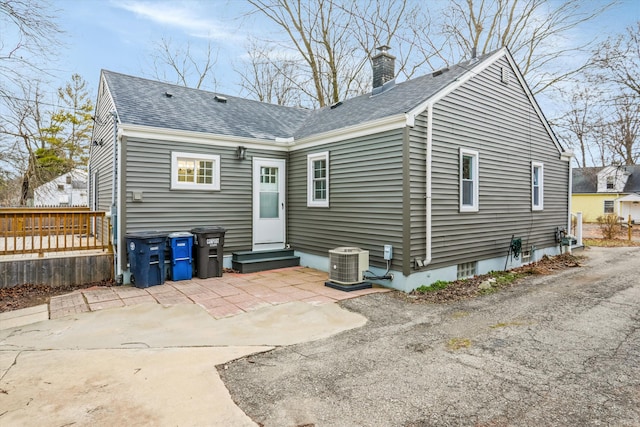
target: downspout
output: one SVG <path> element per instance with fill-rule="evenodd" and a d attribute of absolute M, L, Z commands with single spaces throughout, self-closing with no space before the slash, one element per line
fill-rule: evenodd
<path fill-rule="evenodd" d="M 566 150 L 561 153 L 561 161 L 567 161 L 569 165 L 568 170 L 568 195 L 567 206 L 568 212 L 567 216 L 568 224 L 567 229 L 569 234 L 571 234 L 571 222 L 572 216 L 571 212 L 572 206 L 572 169 L 573 151 L 569 150 Z"/>
<path fill-rule="evenodd" d="M 427 107 L 427 122 L 426 155 L 426 254 L 422 265 L 426 266 L 432 262 L 432 135 L 433 113 L 433 103 L 429 103 Z"/>
<path fill-rule="evenodd" d="M 568 162 L 568 189 L 567 193 L 568 197 L 567 202 L 567 210 L 568 208 L 567 217 L 567 235 L 572 235 L 571 231 L 572 215 L 571 211 L 572 205 L 571 198 L 572 200 L 572 168 L 573 152 L 570 150 L 566 150 L 561 153 L 560 160 Z M 570 254 L 572 246 L 570 241 L 569 243 L 568 248 Z M 580 225 L 576 226 L 580 228 Z"/>
<path fill-rule="evenodd" d="M 568 234 L 572 234 L 571 226 L 572 224 L 572 212 L 571 214 L 572 206 L 572 161 L 573 160 L 569 159 L 569 165 L 568 188 L 568 224 L 567 231 L 568 229 Z"/>
<path fill-rule="evenodd" d="M 122 282 L 118 267 L 118 247 L 119 221 L 120 219 L 117 211 L 116 198 L 116 177 L 118 170 L 118 166 L 117 161 L 118 157 L 117 152 L 118 148 L 117 139 L 117 124 L 118 118 L 117 113 L 114 109 L 111 113 L 113 118 L 113 130 L 114 128 L 113 138 L 112 175 L 112 188 L 111 211 L 111 217 L 113 232 L 112 239 L 112 243 L 114 255 L 113 262 L 114 274 L 116 279 L 116 283 L 121 284 Z"/>

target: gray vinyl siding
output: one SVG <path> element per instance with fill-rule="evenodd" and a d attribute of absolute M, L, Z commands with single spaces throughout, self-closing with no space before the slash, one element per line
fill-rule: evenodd
<path fill-rule="evenodd" d="M 410 151 L 411 155 L 410 164 L 411 165 L 410 172 L 411 187 L 410 196 L 410 214 L 411 222 L 410 245 L 411 249 L 409 255 L 410 267 L 415 266 L 413 259 L 417 258 L 424 259 L 426 252 L 426 160 L 427 122 L 426 113 L 416 117 L 415 127 L 410 130 Z"/>
<path fill-rule="evenodd" d="M 221 226 L 226 229 L 225 242 L 225 254 L 240 250 L 251 250 L 252 243 L 252 157 L 277 158 L 286 158 L 286 153 L 248 149 L 246 161 L 237 160 L 235 147 L 206 146 L 201 144 L 191 144 L 168 141 L 131 139 L 125 141 L 126 150 L 127 170 L 123 175 L 126 191 L 124 195 L 126 210 L 126 232 L 153 230 L 169 232 L 186 231 L 199 226 Z M 220 155 L 220 191 L 192 190 L 171 190 L 171 151 L 199 154 Z M 144 193 L 142 202 L 134 202 L 132 198 L 133 190 L 140 190 Z"/>
<path fill-rule="evenodd" d="M 97 197 L 97 202 L 96 211 L 110 212 L 111 208 L 112 192 L 113 161 L 114 139 L 114 124 L 111 112 L 115 107 L 103 81 L 101 81 L 94 116 L 95 120 L 92 134 L 90 151 L 88 197 L 88 203 L 91 209 L 93 209 L 94 185 L 93 187 L 94 172 L 97 177 L 96 189 Z M 101 224 L 98 224 L 97 231 L 102 230 Z M 102 145 L 93 145 L 94 141 Z"/>
<path fill-rule="evenodd" d="M 328 250 L 342 246 L 355 246 L 370 251 L 370 262 L 372 266 L 385 267 L 386 263 L 383 258 L 383 244 L 392 244 L 394 252 L 393 267 L 400 268 L 404 250 L 402 246 L 402 207 L 403 203 L 402 186 L 402 129 L 291 152 L 288 177 L 288 240 L 294 249 L 321 256 L 328 256 Z M 307 207 L 307 155 L 329 150 L 329 208 Z"/>
<path fill-rule="evenodd" d="M 513 73 L 507 86 L 500 81 L 500 67 L 510 67 L 504 58 L 434 105 L 433 134 L 432 204 L 433 210 L 432 243 L 433 262 L 428 268 L 434 268 L 497 257 L 506 255 L 512 234 L 522 238 L 523 250 L 533 246 L 543 248 L 555 245 L 554 232 L 556 226 L 566 226 L 568 213 L 568 162 L 560 160 L 560 155 Z M 479 212 L 459 213 L 459 147 L 479 151 Z M 531 161 L 544 163 L 544 211 L 531 211 Z M 422 250 L 420 242 L 416 242 L 415 251 Z M 424 126 L 425 120 L 420 120 L 418 126 Z"/>

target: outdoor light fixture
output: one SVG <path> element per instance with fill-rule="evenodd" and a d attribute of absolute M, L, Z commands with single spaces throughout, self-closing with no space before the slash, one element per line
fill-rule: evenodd
<path fill-rule="evenodd" d="M 245 160 L 246 158 L 246 147 L 242 146 L 238 146 L 237 149 L 236 153 L 238 161 L 239 160 Z"/>

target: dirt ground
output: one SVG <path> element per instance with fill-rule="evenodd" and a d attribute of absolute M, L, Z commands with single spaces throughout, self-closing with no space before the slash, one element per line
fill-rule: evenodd
<path fill-rule="evenodd" d="M 59 295 L 66 294 L 78 289 L 84 289 L 96 286 L 107 287 L 116 285 L 114 281 L 103 281 L 93 283 L 52 287 L 47 285 L 42 285 L 27 284 L 9 288 L 0 288 L 0 312 L 10 311 L 49 303 L 51 297 Z"/>
<path fill-rule="evenodd" d="M 408 294 L 400 292 L 393 293 L 396 297 L 415 302 L 438 303 L 444 303 L 461 300 L 499 291 L 501 289 L 515 286 L 526 276 L 552 274 L 568 268 L 580 266 L 581 257 L 570 254 L 564 254 L 556 257 L 544 257 L 538 261 L 509 271 L 475 276 L 470 278 L 453 281 L 443 289 L 425 292 L 413 291 Z M 498 279 L 486 289 L 481 289 L 480 284 L 487 281 L 493 277 Z"/>
<path fill-rule="evenodd" d="M 598 224 L 594 223 L 583 223 L 583 239 L 602 239 L 603 235 Z M 640 224 L 635 224 L 632 229 L 632 242 L 640 242 Z M 624 241 L 629 243 L 628 236 L 628 229 L 620 227 L 619 233 L 616 237 L 616 240 Z M 633 243 L 631 245 L 635 246 Z"/>

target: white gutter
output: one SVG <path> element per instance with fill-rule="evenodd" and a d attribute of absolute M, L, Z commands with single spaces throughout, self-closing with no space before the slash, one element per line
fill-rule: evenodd
<path fill-rule="evenodd" d="M 430 264 L 432 260 L 432 178 L 432 133 L 433 111 L 433 103 L 429 103 L 427 107 L 427 129 L 426 152 L 426 254 L 423 262 L 423 266 Z"/>

